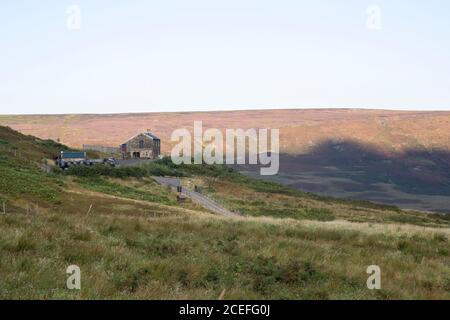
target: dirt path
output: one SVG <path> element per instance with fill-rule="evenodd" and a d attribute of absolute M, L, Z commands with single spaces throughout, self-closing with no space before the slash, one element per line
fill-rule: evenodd
<path fill-rule="evenodd" d="M 188 197 L 192 200 L 198 204 L 211 211 L 217 214 L 229 217 L 236 217 L 240 216 L 240 215 L 229 210 L 202 194 L 198 192 L 187 190 L 186 188 L 182 188 L 182 194 Z M 175 188 L 181 186 L 181 180 L 177 178 L 157 177 L 153 177 L 157 182 L 163 185 L 170 186 Z"/>

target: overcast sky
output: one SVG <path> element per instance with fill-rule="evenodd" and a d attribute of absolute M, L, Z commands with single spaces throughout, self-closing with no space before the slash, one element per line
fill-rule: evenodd
<path fill-rule="evenodd" d="M 43 0 L 15 1 L 0 1 L 0 114 L 39 113 L 98 113 L 281 108 L 343 107 L 430 110 L 450 110 L 450 1 L 446 0 L 345 0 L 309 0 L 223 0 L 105 1 L 91 0 L 55 1 Z"/>

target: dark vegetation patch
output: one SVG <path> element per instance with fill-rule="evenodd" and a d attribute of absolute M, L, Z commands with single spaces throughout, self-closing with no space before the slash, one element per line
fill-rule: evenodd
<path fill-rule="evenodd" d="M 157 161 L 152 163 L 146 164 L 140 166 L 112 167 L 107 165 L 85 166 L 76 166 L 69 168 L 66 172 L 67 174 L 82 177 L 93 177 L 104 176 L 118 178 L 125 178 L 130 177 L 139 178 L 153 176 L 174 176 L 179 177 L 184 176 L 184 173 L 170 167 L 161 162 Z"/>

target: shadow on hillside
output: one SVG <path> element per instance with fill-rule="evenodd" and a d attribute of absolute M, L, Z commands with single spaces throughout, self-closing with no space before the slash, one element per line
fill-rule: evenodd
<path fill-rule="evenodd" d="M 333 196 L 368 200 L 421 210 L 430 210 L 444 212 L 450 212 L 450 152 L 439 150 L 412 149 L 401 152 L 385 152 L 374 146 L 361 144 L 354 141 L 335 141 L 329 140 L 311 148 L 309 153 L 298 155 L 280 154 L 280 166 L 279 175 L 270 179 L 286 184 L 305 191 Z M 424 202 L 434 202 L 430 196 L 444 196 L 449 198 L 442 203 L 442 198 L 438 205 Z M 241 166 L 238 170 L 244 170 L 256 174 L 257 166 Z M 428 196 L 425 200 L 419 196 Z"/>
<path fill-rule="evenodd" d="M 450 153 L 442 150 L 431 151 L 420 149 L 407 150 L 403 152 L 384 153 L 375 147 L 361 144 L 351 141 L 338 142 L 328 141 L 314 147 L 310 153 L 303 155 L 280 155 L 280 171 L 287 172 L 293 170 L 297 172 L 302 170 L 309 171 L 319 170 L 328 176 L 348 178 L 352 180 L 369 186 L 378 183 L 394 184 L 396 188 L 407 193 L 418 194 L 450 196 Z"/>

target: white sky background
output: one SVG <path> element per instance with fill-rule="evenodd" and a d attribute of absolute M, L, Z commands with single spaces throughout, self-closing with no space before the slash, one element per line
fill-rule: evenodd
<path fill-rule="evenodd" d="M 96 113 L 295 108 L 343 107 L 424 110 L 450 110 L 450 2 L 446 0 L 384 0 L 374 1 L 356 0 L 338 1 L 334 0 L 302 1 L 287 0 L 267 1 L 260 0 L 118 1 L 70 1 L 1 1 L 0 6 L 0 114 Z M 67 7 L 74 3 L 81 9 L 79 31 L 67 27 Z M 367 28 L 367 8 L 376 4 L 381 10 L 381 19 L 375 28 Z"/>

